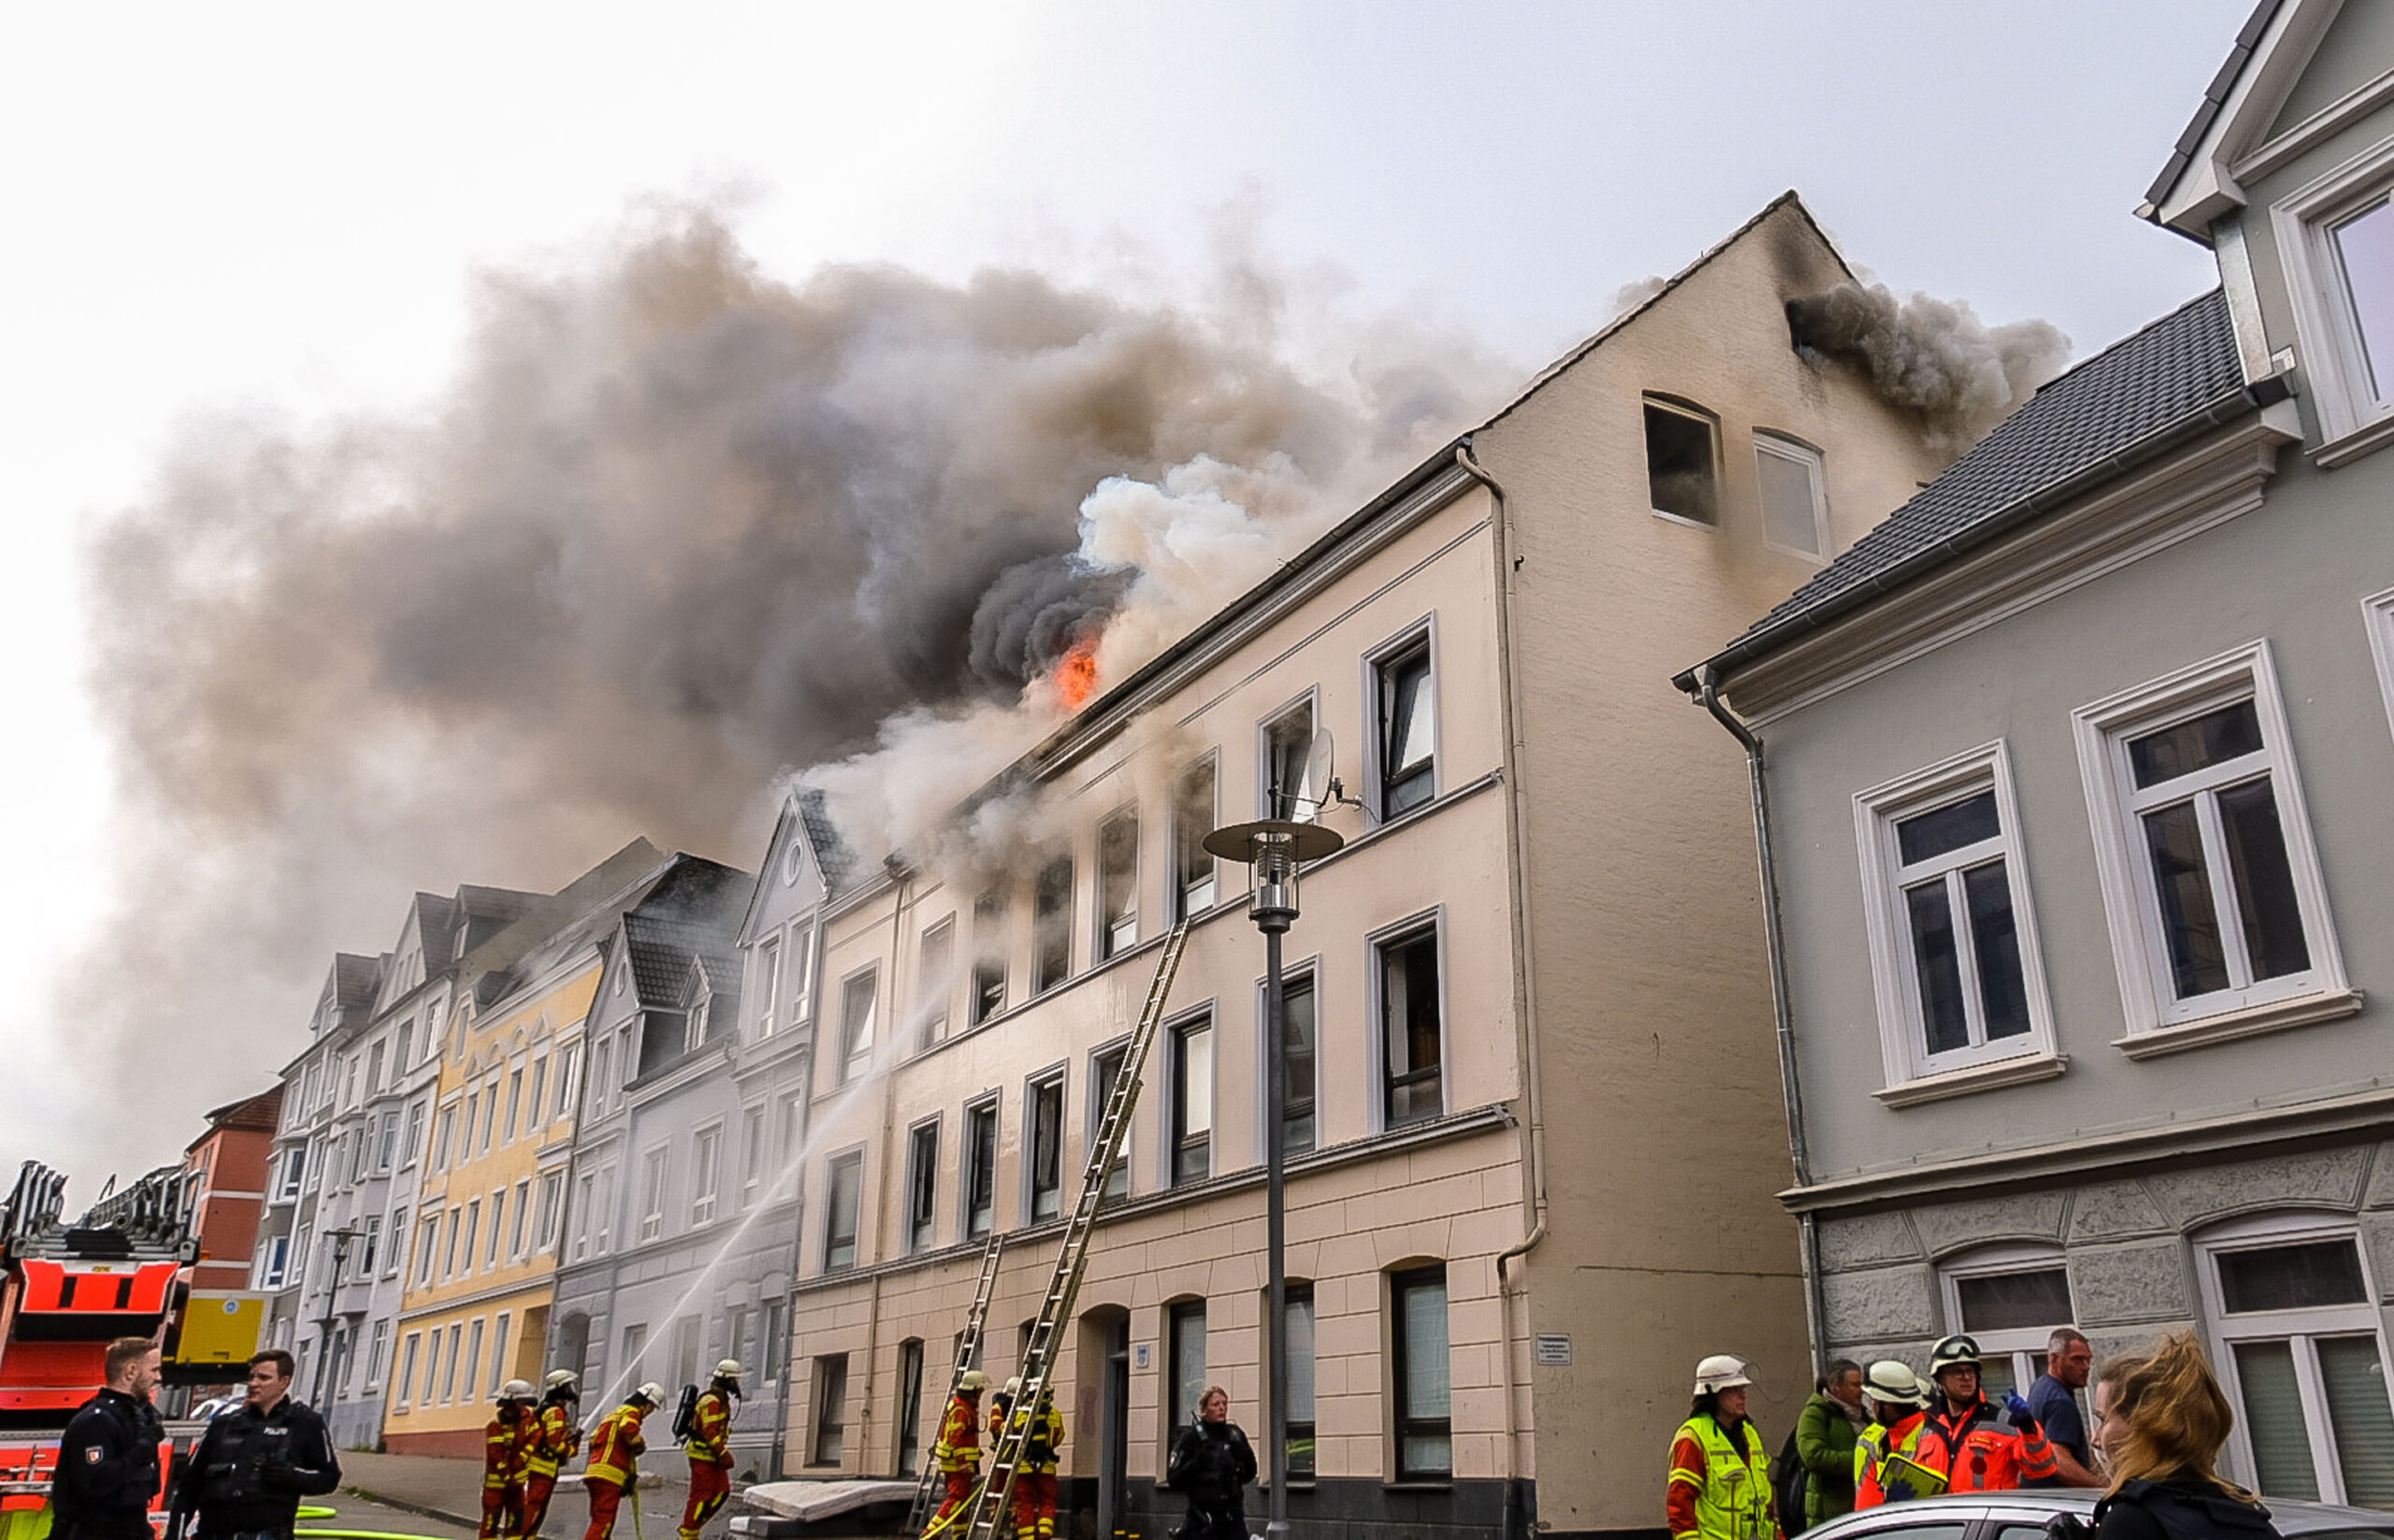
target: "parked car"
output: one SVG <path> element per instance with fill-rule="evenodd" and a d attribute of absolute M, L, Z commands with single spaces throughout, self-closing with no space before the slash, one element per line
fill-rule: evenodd
<path fill-rule="evenodd" d="M 1837 1518 L 1804 1532 L 1805 1540 L 2044 1540 L 2045 1525 L 2055 1515 L 2069 1513 L 2088 1520 L 2100 1493 L 2086 1490 L 2034 1490 L 1960 1494 L 1886 1504 Z M 2296 1500 L 2266 1500 L 2277 1530 L 2291 1540 L 2394 1540 L 2394 1513 Z"/>

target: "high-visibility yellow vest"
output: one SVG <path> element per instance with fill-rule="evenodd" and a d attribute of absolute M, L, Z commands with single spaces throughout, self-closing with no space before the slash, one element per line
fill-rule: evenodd
<path fill-rule="evenodd" d="M 1701 1540 L 1772 1540 L 1777 1529 L 1772 1511 L 1767 1448 L 1755 1425 L 1749 1421 L 1743 1426 L 1748 1443 L 1743 1450 L 1734 1447 L 1713 1417 L 1702 1415 L 1689 1418 L 1673 1436 L 1674 1450 L 1681 1439 L 1693 1439 L 1704 1452 L 1705 1468 L 1699 1471 L 1674 1464 L 1669 1480 L 1695 1488 L 1697 1533 Z"/>

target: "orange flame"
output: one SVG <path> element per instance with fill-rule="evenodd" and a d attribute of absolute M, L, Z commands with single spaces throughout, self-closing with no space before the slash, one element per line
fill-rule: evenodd
<path fill-rule="evenodd" d="M 1059 663 L 1052 676 L 1057 701 L 1068 712 L 1078 712 L 1094 693 L 1097 684 L 1096 636 L 1092 635 L 1076 641 Z"/>

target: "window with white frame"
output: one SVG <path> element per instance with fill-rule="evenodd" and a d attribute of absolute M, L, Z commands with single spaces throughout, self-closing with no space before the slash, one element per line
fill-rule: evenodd
<path fill-rule="evenodd" d="M 2389 728 L 2394 730 L 2394 588 L 2364 598 L 2362 605 L 2365 626 L 2387 712 Z"/>
<path fill-rule="evenodd" d="M 965 1234 L 969 1239 L 987 1235 L 993 1228 L 1000 1107 L 997 1099 L 993 1096 L 966 1107 L 963 1118 L 963 1178 L 960 1184 Z"/>
<path fill-rule="evenodd" d="M 1127 1060 L 1128 1045 L 1118 1043 L 1098 1049 L 1091 1055 L 1087 1139 L 1093 1144 L 1102 1130 L 1105 1110 Z M 1104 1179 L 1104 1197 L 1122 1197 L 1130 1191 L 1130 1167 L 1126 1137 L 1124 1152 L 1117 1156 Z"/>
<path fill-rule="evenodd" d="M 261 1246 L 257 1287 L 262 1289 L 279 1289 L 285 1285 L 290 1251 L 290 1239 L 286 1235 L 268 1238 Z"/>
<path fill-rule="evenodd" d="M 1312 965 L 1291 968 L 1284 978 L 1283 1054 L 1285 1090 L 1282 1126 L 1283 1148 L 1290 1155 L 1309 1152 L 1317 1146 L 1317 973 Z M 1258 986 L 1258 1060 L 1262 1061 L 1269 1043 L 1269 1002 L 1264 986 Z"/>
<path fill-rule="evenodd" d="M 936 1243 L 936 1195 L 940 1159 L 940 1123 L 936 1115 L 909 1130 L 905 1194 L 906 1216 L 903 1234 L 908 1252 L 928 1251 Z"/>
<path fill-rule="evenodd" d="M 1824 462 L 1820 453 L 1809 445 L 1781 435 L 1757 432 L 1754 439 L 1758 492 L 1765 540 L 1775 548 L 1817 558 L 1828 550 Z"/>
<path fill-rule="evenodd" d="M 2199 1236 L 2199 1274 L 2224 1384 L 2239 1411 L 2230 1444 L 2230 1468 L 2270 1498 L 2296 1498 L 2375 1507 L 2394 1506 L 2394 1400 L 2389 1400 L 2386 1337 L 2367 1264 L 2348 1217 L 2296 1215 L 2241 1220 Z"/>
<path fill-rule="evenodd" d="M 1006 926 L 1009 906 L 1005 890 L 1001 885 L 980 895 L 973 904 L 973 931 L 974 961 L 970 1013 L 970 1020 L 976 1027 L 1005 1009 L 1008 943 Z"/>
<path fill-rule="evenodd" d="M 924 930 L 918 949 L 915 986 L 916 1000 L 915 1013 L 920 1024 L 916 1035 L 916 1047 L 924 1049 L 945 1040 L 949 1034 L 955 968 L 955 919 L 951 914 Z"/>
<path fill-rule="evenodd" d="M 2303 347 L 2305 384 L 2318 410 L 2324 437 L 2332 442 L 2394 414 L 2394 158 L 2383 147 L 2336 168 L 2297 191 L 2272 209 L 2272 221 Z"/>
<path fill-rule="evenodd" d="M 788 951 L 785 975 L 783 1019 L 791 1026 L 802 1024 L 811 1017 L 815 962 L 815 932 L 813 920 L 792 925 L 789 931 Z"/>
<path fill-rule="evenodd" d="M 1211 908 L 1216 899 L 1216 858 L 1204 849 L 1203 842 L 1215 827 L 1217 786 L 1215 761 L 1210 756 L 1184 769 L 1174 780 L 1170 813 L 1173 863 L 1171 918 L 1177 923 Z"/>
<path fill-rule="evenodd" d="M 1025 1114 L 1028 1124 L 1028 1144 L 1025 1151 L 1027 1217 L 1032 1224 L 1060 1216 L 1063 1175 L 1062 1164 L 1065 1078 L 1061 1069 L 1034 1081 L 1027 1087 Z"/>
<path fill-rule="evenodd" d="M 1854 804 L 1869 939 L 1888 1085 L 2025 1056 L 2053 1054 L 2053 1035 L 2024 866 L 2007 752 L 1999 741 L 1858 794 Z"/>
<path fill-rule="evenodd" d="M 1376 1000 L 1380 1028 L 1377 1057 L 1381 1072 L 1379 1116 L 1382 1128 L 1392 1129 L 1440 1115 L 1444 1110 L 1442 1006 L 1437 928 L 1434 920 L 1374 941 Z"/>
<path fill-rule="evenodd" d="M 1320 816 L 1324 788 L 1314 782 L 1325 770 L 1314 756 L 1316 738 L 1316 710 L 1311 694 L 1263 724 L 1260 729 L 1258 807 L 1261 817 L 1309 823 Z"/>
<path fill-rule="evenodd" d="M 1138 940 L 1138 825 L 1135 810 L 1125 809 L 1102 824 L 1098 833 L 1098 928 L 1096 954 L 1100 959 L 1110 958 L 1134 946 Z"/>
<path fill-rule="evenodd" d="M 1035 997 L 1065 981 L 1071 974 L 1074 870 L 1072 854 L 1067 850 L 1042 864 L 1033 884 L 1033 954 L 1030 993 Z"/>
<path fill-rule="evenodd" d="M 538 1194 L 533 1245 L 536 1251 L 545 1253 L 555 1249 L 558 1242 L 564 1189 L 564 1172 L 551 1171 L 541 1173 Z"/>
<path fill-rule="evenodd" d="M 1168 1181 L 1176 1184 L 1205 1179 L 1213 1170 L 1210 1156 L 1214 1115 L 1213 1033 L 1210 1015 L 1203 1013 L 1170 1027 Z"/>
<path fill-rule="evenodd" d="M 1642 402 L 1651 508 L 1656 514 L 1708 526 L 1717 525 L 1719 515 L 1719 482 L 1718 430 L 1712 416 L 1691 405 L 1648 397 Z"/>
<path fill-rule="evenodd" d="M 2094 816 L 2098 862 L 2130 1033 L 2228 1016 L 2252 1029 L 2306 1020 L 2320 996 L 2339 1014 L 2345 987 L 2268 643 L 2260 641 L 2081 709 L 2073 714 L 2082 770 Z"/>
<path fill-rule="evenodd" d="M 757 1030 L 759 1037 L 770 1036 L 774 1029 L 782 979 L 783 943 L 779 937 L 770 937 L 761 942 L 757 952 Z"/>
<path fill-rule="evenodd" d="M 837 1077 L 842 1085 L 858 1078 L 870 1070 L 875 1041 L 875 1019 L 877 1000 L 877 971 L 870 967 L 842 982 L 841 1052 Z"/>
<path fill-rule="evenodd" d="M 1426 630 L 1383 652 L 1369 662 L 1375 730 L 1371 746 L 1373 813 L 1385 821 L 1429 801 L 1435 792 L 1436 714 L 1431 637 Z"/>
<path fill-rule="evenodd" d="M 637 1238 L 643 1242 L 655 1239 L 661 1233 L 667 1182 L 669 1150 L 660 1146 L 646 1152 L 643 1157 L 641 1180 L 642 1206 Z"/>
<path fill-rule="evenodd" d="M 717 1207 L 723 1128 L 719 1123 L 698 1131 L 694 1137 L 691 1191 L 690 1222 L 694 1225 L 712 1223 Z"/>
<path fill-rule="evenodd" d="M 520 1259 L 526 1254 L 526 1242 L 531 1231 L 531 1206 L 532 1184 L 529 1177 L 517 1182 L 513 1188 L 512 1209 L 512 1213 L 508 1251 L 509 1258 Z"/>
<path fill-rule="evenodd" d="M 1949 1320 L 1978 1342 L 1982 1356 L 1981 1384 L 1984 1395 L 1998 1403 L 2009 1390 L 2023 1394 L 2046 1367 L 2049 1339 L 2055 1329 L 2074 1326 L 2073 1303 L 2062 1253 L 2051 1246 L 1997 1246 L 1976 1251 L 1943 1266 L 1939 1274 Z"/>
<path fill-rule="evenodd" d="M 853 1266 L 858 1260 L 858 1243 L 861 1201 L 861 1152 L 850 1152 L 834 1158 L 828 1166 L 825 1236 L 823 1265 L 825 1272 Z"/>
<path fill-rule="evenodd" d="M 754 1203 L 762 1191 L 767 1156 L 767 1130 L 768 1110 L 762 1102 L 743 1108 L 743 1115 L 741 1192 L 740 1202 L 743 1209 Z"/>

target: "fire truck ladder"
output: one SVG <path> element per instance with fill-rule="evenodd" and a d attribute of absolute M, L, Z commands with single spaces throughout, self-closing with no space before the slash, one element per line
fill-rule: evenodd
<path fill-rule="evenodd" d="M 1125 1145 L 1141 1083 L 1143 1066 L 1164 1015 L 1165 1002 L 1185 949 L 1189 923 L 1184 919 L 1168 934 L 1146 1003 L 1106 1099 L 1096 1134 L 1092 1139 L 1079 1197 L 1064 1232 L 1050 1283 L 1023 1356 L 1014 1406 L 994 1441 L 991 1465 L 961 1528 L 960 1540 L 993 1540 L 1010 1519 L 1013 1493 L 1024 1448 L 1049 1380 L 1060 1333 L 1071 1317 L 1086 1267 L 1094 1221 L 1104 1198 L 1108 1178 Z"/>
<path fill-rule="evenodd" d="M 994 1295 L 1003 1246 L 1003 1235 L 993 1231 L 984 1246 L 973 1301 L 958 1348 L 948 1397 L 940 1403 L 939 1417 L 944 1420 L 946 1407 L 952 1404 L 963 1374 L 978 1362 L 987 1313 Z M 936 1461 L 926 1459 L 903 1534 L 919 1536 L 932 1510 L 933 1500 L 941 1486 L 941 1475 Z"/>

